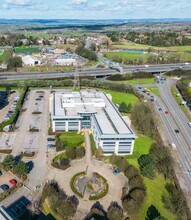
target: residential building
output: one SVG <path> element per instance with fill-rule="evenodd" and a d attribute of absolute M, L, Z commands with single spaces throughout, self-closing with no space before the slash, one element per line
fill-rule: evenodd
<path fill-rule="evenodd" d="M 91 129 L 97 148 L 102 147 L 104 154 L 110 154 L 114 153 L 119 154 L 133 154 L 134 140 L 137 136 L 133 131 L 128 125 L 123 118 L 115 105 L 111 101 L 105 93 L 99 91 L 93 90 L 82 90 L 79 92 L 71 92 L 67 90 L 61 92 L 56 92 L 52 94 L 52 100 L 51 113 L 52 125 L 53 131 L 66 131 L 64 132 L 73 131 L 80 131 L 83 129 Z"/>

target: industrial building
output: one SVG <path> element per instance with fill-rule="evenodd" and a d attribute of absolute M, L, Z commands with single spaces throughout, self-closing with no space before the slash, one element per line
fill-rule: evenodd
<path fill-rule="evenodd" d="M 30 55 L 27 55 L 22 57 L 22 61 L 25 67 L 26 66 L 31 66 L 40 65 L 41 63 L 41 61 L 35 57 Z"/>
<path fill-rule="evenodd" d="M 106 94 L 102 92 L 94 90 L 82 90 L 79 92 L 71 92 L 67 90 L 63 90 L 63 92 L 56 92 L 52 94 L 52 100 L 51 113 L 52 125 L 53 131 L 80 131 L 83 129 L 91 129 L 97 148 L 101 147 L 105 155 L 114 153 L 119 154 L 133 154 L 134 140 L 137 136 L 133 131 L 127 124 L 119 112 L 117 107 L 114 105 Z"/>

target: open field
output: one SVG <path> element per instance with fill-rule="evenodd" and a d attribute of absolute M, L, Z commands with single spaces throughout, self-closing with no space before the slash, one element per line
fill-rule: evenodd
<path fill-rule="evenodd" d="M 3 50 L 0 51 L 0 62 L 7 63 L 8 61 L 12 56 L 13 51 L 10 49 L 6 50 L 5 51 Z M 4 52 L 1 52 L 2 51 Z"/>
<path fill-rule="evenodd" d="M 119 81 L 122 83 L 125 82 L 129 84 L 147 84 L 154 83 L 154 78 L 143 78 L 139 79 L 135 79 L 123 81 Z M 117 82 L 119 82 L 118 80 Z"/>
<path fill-rule="evenodd" d="M 138 98 L 135 95 L 127 93 L 117 92 L 109 90 L 105 90 L 99 89 L 102 91 L 106 93 L 106 94 L 110 94 L 112 97 L 112 99 L 113 103 L 118 104 L 122 103 L 120 102 L 124 102 L 128 105 L 130 102 L 133 105 L 137 103 L 138 102 Z"/>
<path fill-rule="evenodd" d="M 108 59 L 115 61 L 115 57 L 117 57 L 121 58 L 123 62 L 127 59 L 132 61 L 137 60 L 141 58 L 142 58 L 143 62 L 144 63 L 148 63 L 148 57 L 152 55 L 153 56 L 155 56 L 151 53 L 145 53 L 147 54 L 132 52 L 125 52 L 117 51 L 115 52 L 106 52 L 105 51 L 104 56 L 105 54 Z M 181 52 L 168 52 L 161 56 L 164 56 L 164 61 L 166 60 L 170 60 L 171 57 L 177 58 L 179 60 L 184 62 L 186 61 L 190 61 L 191 59 L 191 53 L 188 53 L 183 51 Z M 155 55 L 156 57 L 158 56 L 156 55 Z M 160 57 L 160 54 L 159 55 Z M 136 65 L 136 62 L 135 63 Z"/>
<path fill-rule="evenodd" d="M 15 47 L 15 53 L 17 54 L 22 53 L 27 54 L 36 53 L 40 52 L 40 48 L 38 47 L 33 47 L 25 46 L 21 46 L 19 47 Z"/>
<path fill-rule="evenodd" d="M 158 47 L 149 45 L 139 44 L 133 42 L 127 41 L 123 41 L 121 42 L 117 42 L 112 44 L 111 46 L 116 49 L 129 49 L 142 50 L 146 50 L 151 49 L 157 51 L 165 50 L 172 51 L 191 51 L 191 46 L 178 46 L 162 47 Z M 191 36 L 190 37 L 191 39 Z"/>
<path fill-rule="evenodd" d="M 147 86 L 148 89 L 151 90 L 152 93 L 159 97 L 160 97 L 160 93 L 157 86 Z"/>
<path fill-rule="evenodd" d="M 175 220 L 176 218 L 173 214 L 163 207 L 162 199 L 161 196 L 166 192 L 165 188 L 165 184 L 169 181 L 164 179 L 164 177 L 156 172 L 156 176 L 155 179 L 151 180 L 145 177 L 144 178 L 143 177 L 146 188 L 146 196 L 145 201 L 143 205 L 136 216 L 135 215 L 133 219 L 145 219 L 148 207 L 153 204 L 159 211 L 161 215 L 168 219 Z M 127 159 L 128 163 L 133 165 L 139 169 L 138 160 L 139 157 L 143 154 L 148 154 L 151 146 L 153 144 L 153 140 L 150 138 L 144 135 L 140 134 L 137 133 L 138 137 L 139 138 L 135 140 L 134 151 L 134 152 L 132 156 L 127 156 Z"/>
<path fill-rule="evenodd" d="M 150 48 L 154 50 L 165 50 L 165 48 L 163 47 L 157 47 L 148 45 L 133 43 L 135 42 L 126 41 L 122 41 L 124 42 L 117 42 L 114 44 L 113 42 L 112 46 L 113 48 L 120 49 L 128 49 L 143 50 L 148 50 Z"/>

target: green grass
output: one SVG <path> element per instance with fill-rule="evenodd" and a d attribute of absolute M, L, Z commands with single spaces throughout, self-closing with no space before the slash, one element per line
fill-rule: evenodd
<path fill-rule="evenodd" d="M 136 79 L 128 80 L 125 81 L 126 82 L 129 84 L 150 84 L 154 83 L 154 78 L 140 78 Z M 124 82 L 124 81 L 120 81 L 123 82 Z"/>
<path fill-rule="evenodd" d="M 146 62 L 149 55 L 149 54 L 136 53 L 128 52 L 105 52 L 107 53 L 103 53 L 107 56 L 108 59 L 113 60 L 114 57 L 117 56 L 121 57 L 124 62 L 125 59 L 132 60 L 138 59 L 142 57 L 144 61 L 145 62 Z"/>
<path fill-rule="evenodd" d="M 64 142 L 65 147 L 76 147 L 82 144 L 83 142 L 84 144 L 84 136 L 79 134 L 76 133 L 78 132 L 65 132 L 61 134 L 60 139 L 60 140 Z"/>
<path fill-rule="evenodd" d="M 22 53 L 27 54 L 36 53 L 40 52 L 40 48 L 39 47 L 35 47 L 23 46 L 19 46 L 21 47 L 16 47 L 15 50 L 16 55 L 17 54 Z"/>
<path fill-rule="evenodd" d="M 161 198 L 162 194 L 166 192 L 165 187 L 166 182 L 167 184 L 167 180 L 164 179 L 163 175 L 157 173 L 155 179 L 151 180 L 147 178 L 143 178 L 146 188 L 146 196 L 145 201 L 143 205 L 140 209 L 138 213 L 133 219 L 145 219 L 146 214 L 147 210 L 150 205 L 154 205 L 158 209 L 162 216 L 166 217 L 169 220 L 175 220 L 176 218 L 173 214 L 163 207 L 163 204 Z M 139 169 L 138 158 L 143 154 L 148 154 L 151 147 L 153 143 L 153 141 L 150 137 L 137 133 L 138 137 L 135 141 L 134 150 L 134 151 L 133 155 L 129 156 L 127 156 L 127 159 L 128 163 L 133 165 Z"/>
<path fill-rule="evenodd" d="M 182 110 L 190 121 L 191 121 L 191 116 L 188 111 L 186 107 L 183 105 L 182 104 L 182 98 L 176 94 L 178 94 L 177 88 L 176 90 L 175 86 L 172 86 L 171 88 L 171 92 L 174 98 L 179 105 Z"/>
<path fill-rule="evenodd" d="M 95 153 L 97 149 L 94 139 L 92 133 L 90 136 L 91 145 L 92 155 L 95 155 Z"/>
<path fill-rule="evenodd" d="M 0 56 L 2 56 L 4 52 L 4 50 L 0 50 Z"/>
<path fill-rule="evenodd" d="M 53 212 L 48 206 L 46 202 L 43 202 L 42 205 L 42 207 L 46 215 L 50 215 L 49 214 L 53 216 L 54 218 L 58 220 L 62 220 L 62 218 Z"/>
<path fill-rule="evenodd" d="M 7 63 L 8 61 L 12 56 L 13 51 L 11 49 L 7 49 L 9 50 L 6 50 L 2 53 L 0 55 L 0 62 Z"/>
<path fill-rule="evenodd" d="M 99 89 L 102 91 L 106 93 L 106 94 L 110 94 L 112 97 L 112 102 L 116 104 L 121 104 L 119 103 L 124 102 L 128 105 L 130 102 L 133 106 L 134 105 L 138 102 L 138 98 L 135 95 L 127 93 L 119 92 L 117 92 L 109 90 L 105 90 Z"/>
<path fill-rule="evenodd" d="M 165 185 L 168 181 L 165 180 L 162 174 L 157 174 L 154 180 L 151 180 L 147 178 L 144 178 L 144 182 L 147 190 L 146 191 L 147 194 L 146 195 L 145 201 L 143 205 L 139 211 L 136 217 L 136 219 L 145 219 L 146 214 L 149 206 L 154 205 L 159 211 L 162 216 L 169 220 L 175 220 L 178 218 L 175 216 L 170 212 L 166 209 L 164 208 L 163 203 L 161 197 L 164 194 L 162 193 L 166 193 L 165 186 Z"/>
<path fill-rule="evenodd" d="M 151 90 L 152 93 L 159 97 L 160 97 L 160 93 L 157 86 L 147 86 L 148 89 Z"/>
<path fill-rule="evenodd" d="M 170 46 L 172 47 L 167 47 L 167 48 L 181 51 L 191 51 L 191 46 Z"/>
<path fill-rule="evenodd" d="M 153 144 L 153 140 L 149 137 L 142 134 L 137 133 L 138 138 L 135 139 L 134 150 L 133 155 L 127 156 L 127 158 L 128 162 L 138 168 L 139 167 L 138 162 L 139 161 L 137 161 L 139 157 L 143 154 L 148 154 L 151 146 Z"/>

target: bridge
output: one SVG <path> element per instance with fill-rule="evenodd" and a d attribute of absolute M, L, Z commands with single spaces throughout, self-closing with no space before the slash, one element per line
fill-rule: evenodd
<path fill-rule="evenodd" d="M 1 72 L 0 75 L 0 80 L 15 80 L 34 79 L 46 79 L 57 78 L 70 77 L 74 76 L 76 72 L 75 70 L 70 70 L 72 71 L 65 71 L 45 72 Z M 191 64 L 189 63 L 178 63 L 176 64 L 170 64 L 150 65 L 145 65 L 127 66 L 123 65 L 123 71 L 124 73 L 143 72 L 147 72 L 153 74 L 157 73 L 161 73 L 174 70 L 177 69 L 187 70 L 191 70 Z M 104 77 L 116 74 L 120 74 L 120 72 L 115 69 L 107 68 L 95 68 L 91 69 L 83 69 L 78 71 L 79 76 L 87 76 L 100 77 Z"/>

